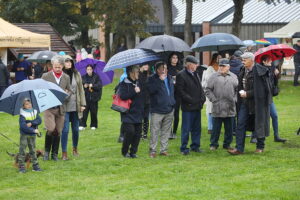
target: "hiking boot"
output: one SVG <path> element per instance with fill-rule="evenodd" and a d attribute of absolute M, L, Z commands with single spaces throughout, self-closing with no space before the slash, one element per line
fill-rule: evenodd
<path fill-rule="evenodd" d="M 44 155 L 43 159 L 44 161 L 49 160 L 49 152 L 45 152 Z"/>
<path fill-rule="evenodd" d="M 20 166 L 19 169 L 19 173 L 26 173 L 26 170 L 24 166 Z"/>
<path fill-rule="evenodd" d="M 160 155 L 163 156 L 168 156 L 169 154 L 165 151 L 166 152 L 161 152 Z"/>
<path fill-rule="evenodd" d="M 32 166 L 32 171 L 35 171 L 38 172 L 43 170 L 39 167 L 39 164 L 36 164 Z"/>

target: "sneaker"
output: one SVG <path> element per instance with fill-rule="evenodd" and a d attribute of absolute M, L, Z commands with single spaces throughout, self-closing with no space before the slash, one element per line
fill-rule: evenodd
<path fill-rule="evenodd" d="M 155 158 L 156 157 L 156 153 L 154 152 L 152 152 L 149 154 L 150 158 Z"/>
<path fill-rule="evenodd" d="M 127 154 L 123 155 L 124 158 L 131 158 L 130 154 L 129 153 L 125 153 Z"/>
<path fill-rule="evenodd" d="M 170 155 L 166 152 L 161 152 L 160 155 L 163 156 L 167 156 Z"/>
<path fill-rule="evenodd" d="M 130 157 L 133 158 L 137 158 L 139 157 L 135 154 L 130 154 Z"/>
<path fill-rule="evenodd" d="M 189 155 L 190 152 L 189 149 L 187 149 L 181 152 L 181 154 L 185 156 L 188 155 Z"/>
<path fill-rule="evenodd" d="M 26 170 L 24 166 L 20 166 L 19 169 L 19 173 L 26 173 Z"/>
<path fill-rule="evenodd" d="M 210 150 L 212 151 L 216 151 L 218 149 L 214 146 L 210 146 Z"/>
<path fill-rule="evenodd" d="M 42 170 L 39 166 L 38 164 L 37 164 L 32 166 L 32 171 L 37 171 L 35 172 L 42 171 Z"/>
<path fill-rule="evenodd" d="M 79 131 L 81 131 L 85 130 L 85 127 L 81 126 L 79 126 Z"/>
<path fill-rule="evenodd" d="M 96 130 L 96 127 L 91 127 L 91 130 Z"/>

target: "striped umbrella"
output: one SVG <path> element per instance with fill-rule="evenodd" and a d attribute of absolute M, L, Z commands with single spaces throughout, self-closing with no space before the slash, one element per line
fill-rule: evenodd
<path fill-rule="evenodd" d="M 261 39 L 255 40 L 256 45 L 257 44 L 269 45 L 273 44 L 267 40 L 263 38 Z"/>
<path fill-rule="evenodd" d="M 137 65 L 157 60 L 161 60 L 161 57 L 154 53 L 153 51 L 141 49 L 130 49 L 123 51 L 116 54 L 110 58 L 105 67 L 103 71 L 104 72 L 105 72 L 116 69 L 123 68 L 134 65 Z"/>

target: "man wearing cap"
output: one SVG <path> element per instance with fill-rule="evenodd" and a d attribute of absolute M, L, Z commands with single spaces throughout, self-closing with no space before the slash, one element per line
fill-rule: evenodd
<path fill-rule="evenodd" d="M 233 118 L 236 114 L 236 105 L 235 105 L 237 97 L 236 93 L 238 84 L 238 80 L 236 75 L 229 71 L 230 67 L 229 60 L 224 58 L 219 60 L 219 70 L 211 75 L 211 76 L 208 80 L 207 85 L 204 90 L 205 90 L 205 94 L 212 103 L 213 130 L 211 135 L 210 142 L 211 142 L 210 147 L 211 150 L 216 150 L 219 146 L 218 142 L 222 125 L 224 122 L 225 132 L 223 147 L 225 149 L 231 149 L 230 145 L 232 141 L 232 134 Z"/>
<path fill-rule="evenodd" d="M 294 81 L 294 86 L 299 86 L 298 78 L 300 74 L 300 40 L 297 40 L 297 42 L 293 47 L 296 51 L 297 49 L 297 53 L 295 54 L 294 55 L 294 64 L 295 68 Z"/>
<path fill-rule="evenodd" d="M 57 106 L 44 111 L 44 119 L 45 127 L 47 131 L 45 138 L 45 149 L 44 160 L 49 160 L 49 153 L 52 148 L 51 155 L 51 159 L 57 162 L 58 158 L 58 153 L 60 140 L 60 136 L 64 125 L 64 119 L 65 111 L 63 106 Z M 53 66 L 53 70 L 43 74 L 42 79 L 56 84 L 62 88 L 65 91 L 70 94 L 70 80 L 69 76 L 62 71 L 65 61 L 64 57 L 60 55 L 56 55 L 50 60 Z"/>
<path fill-rule="evenodd" d="M 245 52 L 241 57 L 242 58 L 244 67 L 243 67 L 239 76 L 239 84 L 238 89 L 239 93 L 238 97 L 238 121 L 236 133 L 236 149 L 229 149 L 228 152 L 233 155 L 243 154 L 244 150 L 245 142 L 245 137 L 246 129 L 250 131 L 254 131 L 256 135 L 254 136 L 257 138 L 256 149 L 255 153 L 261 153 L 264 151 L 265 143 L 265 139 L 269 134 L 270 105 L 272 101 L 271 85 L 269 77 L 269 69 L 254 62 L 254 54 L 249 52 Z"/>
<path fill-rule="evenodd" d="M 204 93 L 201 83 L 201 79 L 197 73 L 195 73 L 198 66 L 198 60 L 193 56 L 190 55 L 185 58 L 185 69 L 179 72 L 176 78 L 176 83 L 177 87 L 176 89 L 178 94 L 181 99 L 182 105 L 181 107 L 182 111 L 182 122 L 181 145 L 180 150 L 183 155 L 188 155 L 190 151 L 187 147 L 189 138 L 189 134 L 191 133 L 192 142 L 190 146 L 191 150 L 195 152 L 201 152 L 200 147 L 201 125 L 201 110 L 206 99 Z"/>
<path fill-rule="evenodd" d="M 31 63 L 24 59 L 24 55 L 22 54 L 18 54 L 18 61 L 15 62 L 13 66 L 13 72 L 15 72 L 15 77 L 16 83 L 20 82 L 24 80 L 27 80 L 29 76 L 32 76 L 31 67 Z"/>

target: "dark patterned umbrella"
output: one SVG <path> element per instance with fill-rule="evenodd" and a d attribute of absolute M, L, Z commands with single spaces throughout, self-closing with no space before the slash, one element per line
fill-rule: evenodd
<path fill-rule="evenodd" d="M 123 68 L 133 65 L 137 65 L 145 63 L 156 60 L 160 60 L 162 58 L 161 57 L 153 52 L 148 50 L 138 49 L 130 49 L 118 53 L 111 57 L 107 63 L 103 71 L 105 72 L 108 71 L 116 69 Z"/>
<path fill-rule="evenodd" d="M 46 62 L 47 60 L 51 60 L 52 57 L 58 54 L 56 52 L 48 51 L 36 51 L 38 52 L 34 52 L 30 57 L 29 56 L 27 60 L 31 62 L 47 63 Z"/>

